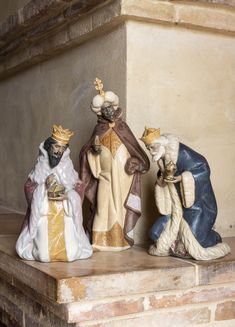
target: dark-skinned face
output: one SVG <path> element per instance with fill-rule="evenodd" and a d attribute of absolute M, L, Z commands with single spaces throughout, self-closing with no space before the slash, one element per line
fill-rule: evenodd
<path fill-rule="evenodd" d="M 49 161 L 50 167 L 53 168 L 58 165 L 62 157 L 65 150 L 66 150 L 67 146 L 62 144 L 58 142 L 57 142 L 53 144 L 52 143 L 48 151 Z"/>
<path fill-rule="evenodd" d="M 116 111 L 113 107 L 112 104 L 108 104 L 110 103 L 103 105 L 101 108 L 101 113 L 103 118 L 109 121 L 113 122 L 116 118 Z"/>

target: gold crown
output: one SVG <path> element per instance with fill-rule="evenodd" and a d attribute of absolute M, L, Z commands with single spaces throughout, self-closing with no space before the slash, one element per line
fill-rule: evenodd
<path fill-rule="evenodd" d="M 95 88 L 99 93 L 102 97 L 103 95 L 104 97 L 105 93 L 103 89 L 103 85 L 102 81 L 98 78 L 96 77 L 94 82 Z"/>
<path fill-rule="evenodd" d="M 63 129 L 61 125 L 53 125 L 53 129 L 51 137 L 55 140 L 63 144 L 68 144 L 71 137 L 71 136 L 75 134 L 68 129 Z"/>
<path fill-rule="evenodd" d="M 157 129 L 153 128 L 148 128 L 146 126 L 143 134 L 141 138 L 139 139 L 142 141 L 147 145 L 151 144 L 151 142 L 155 139 L 159 138 L 160 136 L 160 128 Z"/>

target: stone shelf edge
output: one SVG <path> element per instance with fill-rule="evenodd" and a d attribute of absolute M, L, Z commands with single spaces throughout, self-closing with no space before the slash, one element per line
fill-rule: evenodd
<path fill-rule="evenodd" d="M 232 248 L 232 253 L 222 259 L 209 262 L 197 262 L 193 260 L 183 260 L 176 258 L 160 258 L 149 256 L 143 248 L 138 247 L 119 253 L 111 253 L 97 252 L 88 260 L 83 260 L 70 263 L 46 263 L 23 261 L 18 258 L 14 249 L 15 243 L 23 217 L 15 214 L 0 215 L 1 230 L 0 235 L 0 323 L 5 323 L 7 327 L 118 327 L 151 326 L 152 321 L 158 320 L 159 324 L 177 327 L 193 324 L 208 324 L 212 322 L 214 326 L 232 326 L 235 313 L 235 238 L 226 239 Z"/>
<path fill-rule="evenodd" d="M 222 1 L 216 1 L 212 2 L 206 1 L 159 1 L 151 2 L 143 0 L 134 0 L 136 1 L 124 0 L 101 1 L 93 0 L 86 1 L 64 0 L 44 0 L 42 1 L 31 1 L 14 15 L 10 16 L 0 27 L 0 34 L 1 38 L 0 47 L 0 79 L 7 77 L 34 64 L 47 59 L 69 48 L 79 44 L 98 34 L 104 33 L 119 24 L 131 19 L 160 24 L 176 25 L 186 28 L 203 30 L 231 35 L 235 35 L 235 15 L 234 4 L 230 1 L 223 6 L 214 4 Z"/>
<path fill-rule="evenodd" d="M 199 262 L 174 258 L 159 258 L 149 256 L 143 248 L 136 248 L 120 253 L 95 253 L 91 259 L 72 263 L 56 263 L 48 264 L 36 262 L 27 262 L 19 259 L 14 252 L 15 235 L 1 235 L 0 240 L 0 309 L 5 322 L 9 314 L 9 319 L 17 321 L 24 321 L 26 327 L 38 326 L 43 327 L 85 326 L 110 327 L 114 322 L 114 327 L 127 323 L 122 326 L 131 326 L 137 318 L 137 323 L 153 318 L 174 320 L 174 315 L 182 322 L 205 323 L 209 322 L 212 316 L 217 320 L 235 319 L 235 238 L 226 239 L 233 250 L 227 257 L 209 262 Z M 112 266 L 109 265 L 112 256 Z"/>
<path fill-rule="evenodd" d="M 118 253 L 95 253 L 91 259 L 69 263 L 44 263 L 20 260 L 15 253 L 14 248 L 16 236 L 0 236 L 0 270 L 4 276 L 9 276 L 8 281 L 12 279 L 33 289 L 48 299 L 61 303 L 71 303 L 75 301 L 85 300 L 88 301 L 111 297 L 123 296 L 127 294 L 133 295 L 145 292 L 150 292 L 162 290 L 179 289 L 184 289 L 196 286 L 195 268 L 192 264 L 172 258 L 157 258 L 149 256 L 143 248 L 136 247 L 124 252 Z M 112 261 L 112 267 L 109 266 Z"/>

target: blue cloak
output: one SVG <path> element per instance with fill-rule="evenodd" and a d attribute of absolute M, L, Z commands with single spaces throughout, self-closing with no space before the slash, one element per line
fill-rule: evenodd
<path fill-rule="evenodd" d="M 199 243 L 204 247 L 208 247 L 213 246 L 222 241 L 220 235 L 212 229 L 216 219 L 217 213 L 217 205 L 210 179 L 210 168 L 207 161 L 204 157 L 180 142 L 178 158 L 176 165 L 177 167 L 176 176 L 180 175 L 185 171 L 190 171 L 194 177 L 195 183 L 195 201 L 192 207 L 188 208 L 183 208 L 183 216 L 189 225 L 193 234 Z M 157 218 L 150 231 L 150 237 L 153 241 L 157 240 L 164 229 L 168 220 L 170 219 L 170 214 Z M 176 184 L 177 191 L 181 199 L 179 187 L 179 183 Z"/>

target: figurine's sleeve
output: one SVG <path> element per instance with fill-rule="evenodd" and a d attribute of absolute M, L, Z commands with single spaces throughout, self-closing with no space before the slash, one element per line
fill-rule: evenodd
<path fill-rule="evenodd" d="M 38 184 L 35 182 L 31 181 L 31 180 L 29 177 L 25 183 L 24 188 L 24 190 L 26 199 L 29 206 L 31 205 L 32 200 L 34 191 L 36 188 Z"/>
<path fill-rule="evenodd" d="M 100 159 L 100 155 L 95 155 L 89 150 L 87 153 L 87 157 L 90 168 L 90 169 L 92 173 L 95 178 L 99 178 L 99 177 L 101 170 Z"/>
<path fill-rule="evenodd" d="M 180 189 L 181 193 L 182 203 L 185 208 L 189 208 L 194 204 L 195 198 L 195 181 L 193 176 L 191 172 L 187 171 L 184 171 L 181 176 L 182 178 L 180 184 Z"/>

